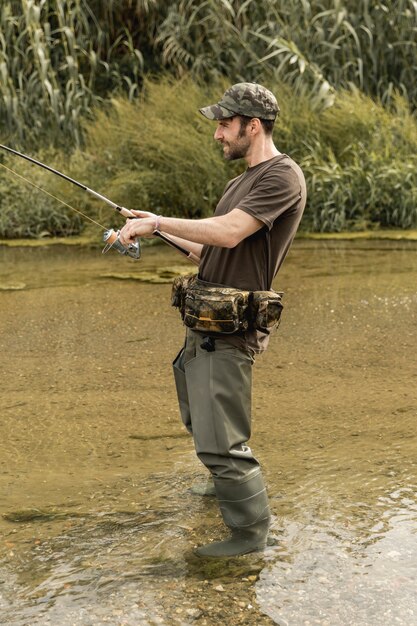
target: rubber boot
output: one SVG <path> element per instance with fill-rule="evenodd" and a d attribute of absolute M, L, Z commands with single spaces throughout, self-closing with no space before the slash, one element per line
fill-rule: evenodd
<path fill-rule="evenodd" d="M 261 550 L 265 547 L 270 523 L 270 514 L 268 499 L 261 472 L 258 472 L 244 482 L 239 482 L 227 480 L 215 479 L 216 492 L 224 522 L 231 531 L 231 536 L 225 540 L 216 542 L 197 548 L 195 552 L 199 557 L 228 557 L 237 556 Z"/>

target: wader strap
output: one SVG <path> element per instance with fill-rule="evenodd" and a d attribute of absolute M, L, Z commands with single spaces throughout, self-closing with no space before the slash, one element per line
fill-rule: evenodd
<path fill-rule="evenodd" d="M 205 337 L 202 343 L 201 344 L 201 348 L 207 351 L 207 352 L 211 352 L 215 351 L 215 338 L 214 338 L 210 336 L 209 337 Z"/>
<path fill-rule="evenodd" d="M 273 280 L 273 276 L 270 276 L 270 270 L 272 267 L 272 262 L 271 231 L 267 228 L 265 243 L 266 243 L 267 255 L 267 283 L 265 287 L 266 291 L 271 289 L 272 282 Z"/>

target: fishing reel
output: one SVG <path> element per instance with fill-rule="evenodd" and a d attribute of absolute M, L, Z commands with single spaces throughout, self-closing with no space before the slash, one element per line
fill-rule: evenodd
<path fill-rule="evenodd" d="M 120 254 L 128 256 L 136 260 L 140 258 L 141 255 L 140 242 L 138 238 L 134 243 L 127 245 L 129 246 L 124 246 L 119 239 L 119 235 L 120 231 L 116 231 L 112 229 L 104 231 L 103 240 L 106 244 L 102 251 L 103 254 L 107 253 L 111 248 L 117 250 Z"/>

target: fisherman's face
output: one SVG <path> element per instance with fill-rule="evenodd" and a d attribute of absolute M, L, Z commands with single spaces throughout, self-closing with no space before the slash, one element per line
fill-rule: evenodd
<path fill-rule="evenodd" d="M 218 121 L 216 130 L 214 134 L 214 139 L 223 145 L 223 155 L 226 160 L 233 160 L 243 158 L 247 155 L 251 142 L 248 132 L 248 127 L 241 127 L 240 119 L 239 116 Z"/>

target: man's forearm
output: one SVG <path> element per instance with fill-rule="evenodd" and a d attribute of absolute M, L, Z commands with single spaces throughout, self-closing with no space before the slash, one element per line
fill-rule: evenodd
<path fill-rule="evenodd" d="M 222 217 L 213 217 L 196 220 L 191 219 L 164 217 L 159 217 L 159 227 L 161 232 L 181 238 L 190 244 L 197 244 L 198 255 L 200 255 L 202 246 L 204 244 L 222 247 L 230 247 L 230 240 L 226 226 Z"/>

